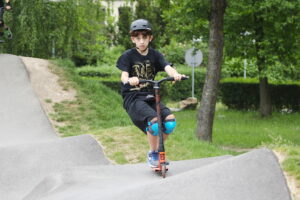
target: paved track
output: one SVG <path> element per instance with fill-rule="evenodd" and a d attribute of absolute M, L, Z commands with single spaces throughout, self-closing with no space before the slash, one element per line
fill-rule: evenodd
<path fill-rule="evenodd" d="M 265 149 L 256 150 L 237 156 L 227 156 L 172 162 L 166 179 L 163 179 L 149 169 L 146 164 L 124 165 L 111 165 L 103 153 L 101 146 L 90 135 L 85 135 L 66 138 L 59 138 L 52 128 L 30 84 L 27 73 L 23 64 L 17 56 L 7 55 L 0 55 L 0 200 L 59 200 L 66 199 L 75 200 L 118 199 L 139 200 L 143 199 L 176 200 L 200 199 L 207 200 L 291 200 L 286 182 L 277 160 L 272 151 Z"/>

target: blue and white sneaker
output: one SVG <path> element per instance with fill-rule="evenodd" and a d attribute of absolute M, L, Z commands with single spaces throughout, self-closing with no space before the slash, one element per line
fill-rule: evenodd
<path fill-rule="evenodd" d="M 149 166 L 153 168 L 158 167 L 159 161 L 159 155 L 157 151 L 149 151 L 147 155 L 147 161 Z"/>

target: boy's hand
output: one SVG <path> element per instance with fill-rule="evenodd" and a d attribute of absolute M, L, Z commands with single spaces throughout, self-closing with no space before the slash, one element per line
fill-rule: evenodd
<path fill-rule="evenodd" d="M 11 6 L 10 5 L 6 5 L 5 8 L 6 10 L 10 10 L 11 8 Z"/>
<path fill-rule="evenodd" d="M 175 81 L 179 81 L 183 78 L 181 77 L 185 77 L 185 75 L 177 73 L 175 73 L 174 76 L 173 76 Z"/>
<path fill-rule="evenodd" d="M 135 86 L 139 84 L 139 80 L 138 77 L 132 77 L 128 79 L 128 83 L 132 86 Z"/>
<path fill-rule="evenodd" d="M 6 5 L 5 3 L 5 8 L 6 10 L 10 10 L 11 8 L 11 6 L 10 1 L 7 0 L 5 1 Z"/>

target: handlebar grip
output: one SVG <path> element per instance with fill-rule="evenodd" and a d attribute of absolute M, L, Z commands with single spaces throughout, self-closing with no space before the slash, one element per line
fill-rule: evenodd
<path fill-rule="evenodd" d="M 166 77 L 165 80 L 168 81 L 174 81 L 174 77 Z"/>
<path fill-rule="evenodd" d="M 181 78 L 181 80 L 185 80 L 189 79 L 189 76 L 185 76 Z"/>

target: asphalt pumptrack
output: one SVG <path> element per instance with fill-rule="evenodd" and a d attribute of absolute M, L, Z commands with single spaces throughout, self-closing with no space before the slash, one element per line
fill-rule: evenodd
<path fill-rule="evenodd" d="M 172 161 L 169 166 L 169 171 L 164 179 L 148 167 L 146 163 L 122 165 L 114 165 L 106 158 L 100 145 L 89 135 L 60 138 L 51 125 L 31 85 L 28 73 L 20 58 L 14 55 L 0 54 L 0 200 L 98 200 L 102 199 L 109 200 L 155 200 L 193 200 L 197 199 L 206 200 L 291 200 L 290 193 L 284 176 L 277 159 L 271 150 L 263 148 L 236 156 L 222 156 L 191 160 Z"/>

